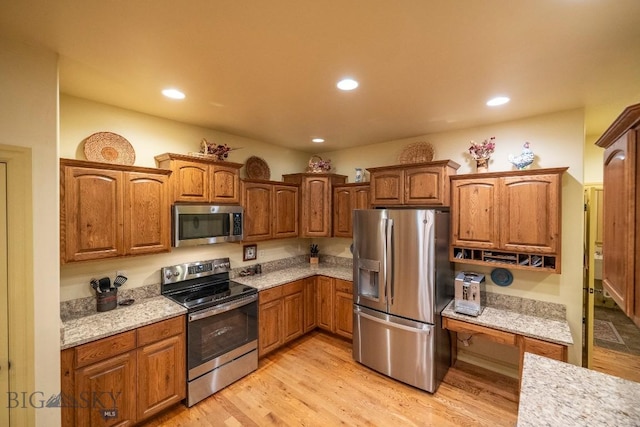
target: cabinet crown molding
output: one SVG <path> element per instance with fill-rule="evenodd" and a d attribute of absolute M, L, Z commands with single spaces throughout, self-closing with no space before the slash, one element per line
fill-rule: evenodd
<path fill-rule="evenodd" d="M 155 168 L 135 166 L 123 165 L 84 160 L 60 158 L 60 166 L 66 166 L 90 168 L 107 170 L 131 172 L 148 173 L 168 175 L 171 175 L 171 170 Z"/>
<path fill-rule="evenodd" d="M 211 158 L 189 155 L 180 154 L 172 153 L 164 153 L 154 157 L 157 163 L 164 161 L 171 160 L 180 160 L 192 162 L 197 162 L 206 164 L 210 164 L 222 166 L 239 169 L 245 165 L 241 163 L 237 163 L 226 161 L 221 161 Z"/>
<path fill-rule="evenodd" d="M 568 170 L 568 167 L 561 167 L 557 168 L 551 168 L 531 169 L 507 171 L 494 172 L 476 173 L 456 175 L 451 175 L 450 180 L 467 179 L 481 179 L 485 178 L 508 177 L 525 175 L 528 176 L 540 175 L 555 174 L 561 174 Z"/>
<path fill-rule="evenodd" d="M 383 170 L 398 169 L 404 169 L 417 167 L 434 166 L 446 166 L 451 167 L 456 170 L 461 166 L 452 160 L 441 160 L 437 161 L 414 163 L 409 163 L 392 165 L 375 167 L 365 169 L 370 172 L 374 172 Z"/>
<path fill-rule="evenodd" d="M 598 147 L 606 148 L 613 144 L 614 142 L 628 130 L 635 127 L 640 124 L 640 104 L 635 104 L 626 108 L 595 143 Z"/>

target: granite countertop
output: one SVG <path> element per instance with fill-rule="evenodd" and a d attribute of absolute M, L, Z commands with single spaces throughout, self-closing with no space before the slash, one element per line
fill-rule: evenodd
<path fill-rule="evenodd" d="M 97 313 L 91 315 L 62 322 L 61 343 L 61 350 L 96 340 L 184 314 L 188 311 L 181 306 L 162 296 L 158 296 L 137 302 L 129 306 L 121 306 L 110 311 Z"/>
<path fill-rule="evenodd" d="M 523 367 L 517 425 L 521 427 L 536 426 L 640 426 L 640 384 L 566 363 L 525 352 Z"/>
<path fill-rule="evenodd" d="M 330 264 L 313 266 L 307 264 L 303 264 L 264 274 L 259 274 L 251 276 L 235 277 L 234 281 L 263 290 L 288 283 L 297 280 L 318 275 L 322 275 L 349 281 L 353 281 L 353 268 Z"/>
<path fill-rule="evenodd" d="M 124 307 L 120 306 L 112 310 L 61 321 L 61 350 L 110 336 L 173 317 L 185 314 L 188 310 L 161 295 L 140 300 L 132 305 Z M 263 290 L 297 280 L 318 275 L 322 275 L 352 281 L 353 268 L 332 264 L 318 265 L 300 264 L 278 270 L 278 271 L 242 277 L 234 277 L 234 281 Z"/>
<path fill-rule="evenodd" d="M 490 306 L 485 307 L 480 315 L 476 317 L 457 313 L 453 309 L 454 301 L 451 301 L 443 311 L 442 315 L 449 318 L 461 320 L 470 323 L 543 340 L 563 345 L 573 345 L 573 341 L 570 329 L 567 321 L 559 319 L 533 315 Z"/>

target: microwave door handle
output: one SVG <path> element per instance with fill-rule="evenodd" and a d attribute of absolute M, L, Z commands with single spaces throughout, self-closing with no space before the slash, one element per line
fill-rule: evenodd
<path fill-rule="evenodd" d="M 393 233 L 394 223 L 392 219 L 386 219 L 385 240 L 385 257 L 384 261 L 385 271 L 385 295 L 389 295 L 388 299 L 390 306 L 394 304 L 394 264 Z"/>

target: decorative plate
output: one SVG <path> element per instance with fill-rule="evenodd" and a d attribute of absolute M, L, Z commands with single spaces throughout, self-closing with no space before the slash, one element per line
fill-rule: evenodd
<path fill-rule="evenodd" d="M 400 164 L 414 163 L 429 162 L 433 160 L 434 155 L 434 151 L 433 147 L 430 143 L 426 142 L 419 142 L 410 144 L 403 149 L 398 158 Z"/>
<path fill-rule="evenodd" d="M 123 137 L 117 134 L 110 132 L 99 132 L 91 135 L 84 140 L 84 153 L 87 160 L 114 164 L 129 165 L 133 165 L 135 161 L 135 151 L 129 142 Z"/>
<path fill-rule="evenodd" d="M 270 180 L 270 170 L 267 164 L 264 160 L 256 156 L 252 156 L 247 159 L 245 164 L 247 177 L 250 179 L 257 179 Z"/>
<path fill-rule="evenodd" d="M 491 271 L 491 279 L 496 285 L 505 287 L 511 285 L 513 278 L 512 274 L 509 270 L 502 268 L 497 268 Z"/>

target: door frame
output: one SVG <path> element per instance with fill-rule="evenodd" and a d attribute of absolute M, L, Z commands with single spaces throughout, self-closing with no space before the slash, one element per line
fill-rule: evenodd
<path fill-rule="evenodd" d="M 584 315 L 583 324 L 584 331 L 583 354 L 583 367 L 591 369 L 593 364 L 594 330 L 595 290 L 595 263 L 596 239 L 598 224 L 598 211 L 596 191 L 604 189 L 602 184 L 590 184 L 584 186 L 585 221 L 584 238 L 584 296 L 583 300 L 584 304 L 583 311 Z"/>
<path fill-rule="evenodd" d="M 7 209 L 6 213 L 7 231 L 7 282 L 8 294 L 7 299 L 8 307 L 9 360 L 11 364 L 9 371 L 9 386 L 11 391 L 30 394 L 35 391 L 35 350 L 33 249 L 32 160 L 32 148 L 0 145 L 0 162 L 6 163 L 7 193 Z M 21 401 L 19 406 L 10 410 L 10 426 L 35 426 L 35 408 L 28 402 L 23 406 Z M 3 369 L 6 361 L 2 361 Z M 11 307 L 18 308 L 11 311 Z"/>

